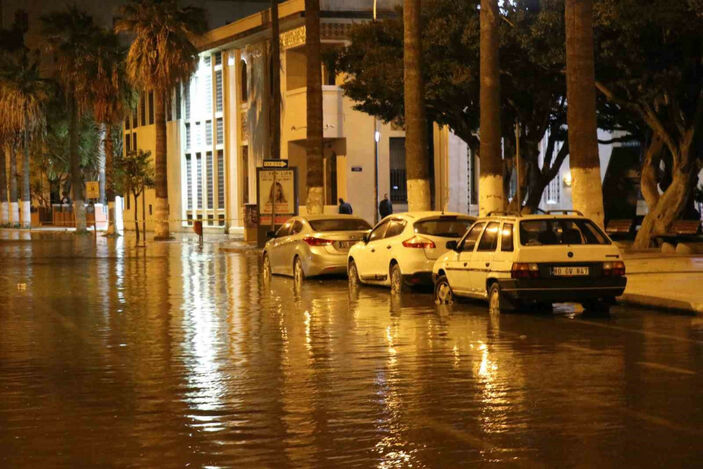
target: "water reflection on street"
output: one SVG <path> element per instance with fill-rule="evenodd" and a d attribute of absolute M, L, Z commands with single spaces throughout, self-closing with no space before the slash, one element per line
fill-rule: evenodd
<path fill-rule="evenodd" d="M 201 467 L 441 467 L 505 465 L 538 467 L 695 466 L 703 455 L 703 408 L 699 405 L 702 387 L 703 323 L 699 318 L 616 307 L 610 317 L 585 317 L 578 308 L 560 305 L 555 311 L 495 316 L 480 302 L 437 307 L 428 294 L 411 293 L 397 299 L 381 288 L 350 290 L 345 279 L 308 280 L 298 289 L 288 277 L 262 278 L 256 250 L 224 254 L 214 242 L 199 246 L 190 240 L 152 244 L 136 249 L 132 238 L 108 239 L 1 231 L 0 244 L 0 467 L 72 467 L 76 466 Z"/>

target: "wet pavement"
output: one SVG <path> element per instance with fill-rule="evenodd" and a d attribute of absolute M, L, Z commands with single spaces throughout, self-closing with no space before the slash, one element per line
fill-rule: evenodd
<path fill-rule="evenodd" d="M 345 279 L 309 280 L 298 290 L 288 278 L 262 279 L 257 252 L 222 253 L 214 243 L 200 249 L 194 241 L 150 243 L 147 248 L 135 248 L 133 238 L 110 240 L 88 236 L 35 234 L 33 241 L 8 231 L 0 232 L 0 467 L 384 467 L 695 467 L 703 459 L 703 318 L 616 306 L 609 317 L 586 317 L 577 306 L 560 305 L 552 312 L 490 316 L 481 302 L 436 307 L 429 294 L 411 293 L 393 299 L 386 290 L 370 287 L 350 292 Z"/>

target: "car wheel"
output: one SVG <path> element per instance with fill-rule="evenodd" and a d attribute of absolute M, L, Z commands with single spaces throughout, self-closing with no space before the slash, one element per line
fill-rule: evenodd
<path fill-rule="evenodd" d="M 454 295 L 450 285 L 446 276 L 441 274 L 438 278 L 435 284 L 435 304 L 452 304 L 454 300 Z"/>
<path fill-rule="evenodd" d="M 347 271 L 349 283 L 352 287 L 358 287 L 360 284 L 360 280 L 357 267 L 354 260 L 350 260 Z"/>
<path fill-rule="evenodd" d="M 507 312 L 514 311 L 519 307 L 517 303 L 511 301 L 502 293 L 499 283 L 495 282 L 491 284 L 488 294 L 489 310 L 490 314 L 499 314 Z"/>
<path fill-rule="evenodd" d="M 394 263 L 390 269 L 390 285 L 392 294 L 400 294 L 404 289 L 404 283 L 402 273 L 400 268 L 398 264 Z"/>
<path fill-rule="evenodd" d="M 263 258 L 263 273 L 265 277 L 270 278 L 272 274 L 271 265 L 270 259 L 267 253 L 264 253 Z"/>
<path fill-rule="evenodd" d="M 302 262 L 299 257 L 296 256 L 294 261 L 293 272 L 294 281 L 298 285 L 302 283 L 305 277 Z"/>

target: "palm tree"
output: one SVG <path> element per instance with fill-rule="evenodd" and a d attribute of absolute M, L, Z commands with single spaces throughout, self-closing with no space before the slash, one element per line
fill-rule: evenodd
<path fill-rule="evenodd" d="M 155 123 L 156 144 L 155 149 L 155 187 L 156 191 L 155 214 L 155 239 L 169 239 L 169 223 L 166 138 L 166 123 L 165 104 L 167 95 L 180 83 L 187 82 L 196 70 L 198 61 L 198 52 L 192 41 L 192 37 L 203 33 L 207 28 L 204 9 L 194 7 L 179 7 L 177 0 L 130 0 L 121 10 L 121 19 L 116 23 L 115 32 L 132 32 L 135 37 L 127 55 L 127 74 L 132 84 L 142 93 L 154 91 Z"/>
<path fill-rule="evenodd" d="M 482 216 L 492 211 L 504 209 L 503 172 L 501 148 L 500 89 L 499 60 L 499 38 L 498 34 L 499 14 L 497 0 L 481 0 L 480 21 L 480 153 L 479 206 L 479 211 Z"/>
<path fill-rule="evenodd" d="M 70 140 L 69 144 L 71 183 L 77 232 L 86 232 L 86 225 L 84 187 L 83 177 L 78 148 L 79 144 L 78 126 L 80 117 L 90 104 L 90 79 L 86 65 L 97 36 L 97 28 L 91 16 L 74 6 L 70 6 L 63 10 L 42 16 L 42 32 L 47 50 L 54 59 L 54 76 L 64 94 L 70 119 L 69 130 Z"/>
<path fill-rule="evenodd" d="M 91 97 L 94 119 L 102 125 L 101 134 L 104 158 L 104 181 L 103 191 L 108 204 L 108 235 L 115 235 L 115 216 L 114 163 L 113 126 L 120 122 L 127 114 L 135 99 L 132 89 L 127 80 L 125 67 L 126 49 L 120 45 L 118 36 L 111 31 L 101 30 L 98 34 L 99 39 L 89 60 L 89 73 L 91 77 Z"/>
<path fill-rule="evenodd" d="M 38 54 L 31 54 L 24 48 L 17 51 L 6 60 L 0 72 L 0 81 L 4 90 L 0 95 L 0 106 L 3 110 L 4 119 L 0 125 L 5 126 L 6 130 L 20 136 L 23 149 L 21 195 L 21 226 L 28 229 L 31 225 L 30 164 L 30 154 L 31 136 L 43 127 L 44 117 L 43 105 L 47 100 L 49 95 L 47 81 L 40 76 Z"/>
<path fill-rule="evenodd" d="M 309 214 L 319 214 L 323 212 L 323 116 L 322 99 L 321 66 L 320 21 L 320 11 L 319 0 L 305 0 L 305 13 L 307 65 L 307 129 L 306 133 L 307 145 L 306 153 L 307 159 L 307 197 L 306 206 Z"/>
<path fill-rule="evenodd" d="M 573 207 L 602 226 L 604 222 L 604 218 L 596 122 L 594 69 L 593 32 L 592 22 L 593 10 L 592 0 L 566 0 L 565 7 L 567 99 L 569 105 L 567 110 L 568 138 L 570 150 L 570 164 L 572 179 L 572 193 Z"/>
<path fill-rule="evenodd" d="M 404 91 L 405 101 L 406 159 L 408 206 L 409 210 L 429 210 L 431 203 L 431 195 L 429 175 L 429 163 L 427 151 L 427 127 L 422 70 L 421 21 L 421 0 L 405 0 L 403 7 L 404 37 Z"/>

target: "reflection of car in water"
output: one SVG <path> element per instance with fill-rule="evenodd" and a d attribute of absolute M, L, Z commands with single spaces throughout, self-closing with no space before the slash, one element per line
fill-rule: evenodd
<path fill-rule="evenodd" d="M 451 250 L 439 258 L 433 268 L 436 301 L 440 303 L 452 302 L 454 295 L 487 299 L 493 311 L 516 309 L 527 303 L 550 305 L 554 302 L 580 302 L 588 309 L 607 310 L 615 297 L 622 294 L 626 286 L 625 265 L 619 250 L 599 227 L 589 219 L 580 215 L 506 215 L 502 214 L 479 219 L 459 242 L 450 244 Z"/>
<path fill-rule="evenodd" d="M 360 240 L 371 227 L 364 219 L 346 215 L 295 216 L 290 219 L 274 233 L 269 233 L 269 240 L 264 247 L 263 258 L 265 272 L 276 274 L 293 275 L 298 281 L 305 277 L 326 274 L 338 274 L 346 272 L 346 261 L 349 248 Z"/>
<path fill-rule="evenodd" d="M 349 252 L 348 271 L 350 282 L 357 282 L 389 286 L 395 294 L 406 285 L 431 284 L 431 274 L 434 261 L 446 251 L 446 242 L 452 240 L 457 241 L 476 218 L 456 213 L 428 211 L 392 214 L 381 220 L 365 238 L 363 242 L 352 247 Z"/>

